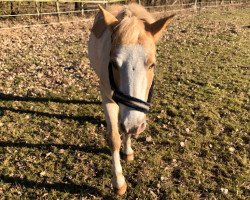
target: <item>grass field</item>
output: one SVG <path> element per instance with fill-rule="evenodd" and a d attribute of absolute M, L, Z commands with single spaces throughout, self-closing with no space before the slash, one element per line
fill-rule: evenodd
<path fill-rule="evenodd" d="M 135 161 L 131 163 L 122 162 L 124 172 L 129 188 L 124 198 L 133 200 L 138 199 L 250 199 L 250 193 L 250 39 L 250 8 L 223 8 L 179 15 L 175 18 L 158 46 L 158 59 L 154 97 L 152 111 L 149 115 L 148 128 L 133 144 L 136 155 Z M 89 67 L 86 49 L 89 24 L 78 24 L 0 31 L 0 163 L 0 199 L 120 199 L 113 194 L 111 183 L 111 157 L 105 138 L 105 124 L 100 102 L 97 78 Z"/>

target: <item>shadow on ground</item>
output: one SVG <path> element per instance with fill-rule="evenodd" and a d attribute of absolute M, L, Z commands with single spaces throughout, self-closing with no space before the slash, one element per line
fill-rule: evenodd
<path fill-rule="evenodd" d="M 83 146 L 71 144 L 65 144 L 47 143 L 43 143 L 45 144 L 40 143 L 34 144 L 35 143 L 20 142 L 4 141 L 0 141 L 0 147 L 8 147 L 27 148 L 33 148 L 50 150 L 54 147 L 58 148 L 59 149 L 66 149 L 82 151 L 87 153 L 91 153 L 100 154 L 98 153 L 110 154 L 110 150 L 106 147 L 101 148 L 95 145 L 91 145 Z"/>
<path fill-rule="evenodd" d="M 81 123 L 86 121 L 90 123 L 95 124 L 100 126 L 102 124 L 106 122 L 102 121 L 100 117 L 95 117 L 86 115 L 84 116 L 77 116 L 61 114 L 57 114 L 45 112 L 35 111 L 23 109 L 18 109 L 7 107 L 0 106 L 0 115 L 4 115 L 4 111 L 9 111 L 22 114 L 30 114 L 38 116 L 42 116 L 51 118 L 64 119 L 74 120 L 79 122 Z M 87 100 L 66 100 L 58 98 L 51 98 L 35 97 L 19 96 L 8 94 L 0 93 L 0 100 L 7 101 L 19 101 L 34 102 L 38 102 L 42 103 L 49 102 L 61 103 L 70 104 L 79 104 L 86 105 L 90 104 L 97 105 L 101 105 L 101 101 Z"/>
<path fill-rule="evenodd" d="M 15 176 L 11 176 L 4 174 L 0 174 L 0 181 L 11 184 L 16 185 L 23 187 L 37 189 L 44 189 L 48 191 L 52 190 L 85 196 L 93 195 L 97 197 L 101 197 L 105 199 L 113 199 L 112 196 L 107 196 L 102 193 L 97 187 L 91 186 L 86 183 L 78 184 L 71 182 L 61 182 L 49 183 L 45 181 L 41 182 Z M 55 148 L 76 151 L 81 151 L 87 153 L 99 154 L 103 154 L 110 155 L 110 150 L 106 147 L 99 147 L 98 145 L 86 144 L 88 145 L 67 144 L 45 143 L 28 143 L 24 141 L 0 141 L 0 148 L 10 147 L 19 148 L 36 148 L 40 150 L 46 150 L 50 151 Z M 63 119 L 74 120 L 80 123 L 87 122 L 100 126 L 101 124 L 105 124 L 105 121 L 98 116 L 85 115 L 81 116 L 69 115 L 37 111 L 26 109 L 16 108 L 5 106 L 0 106 L 0 116 L 5 114 L 6 111 L 22 114 L 30 114 L 36 116 L 46 117 L 59 119 Z M 90 105 L 101 105 L 101 101 L 89 100 L 66 100 L 59 98 L 52 98 L 21 96 L 16 96 L 16 95 L 0 93 L 0 101 L 10 101 L 31 102 L 44 103 L 49 102 L 69 104 Z"/>
<path fill-rule="evenodd" d="M 77 121 L 81 123 L 86 121 L 90 123 L 95 124 L 99 126 L 105 122 L 98 116 L 99 117 L 87 116 L 89 115 L 83 116 L 77 116 L 61 114 L 57 114 L 45 112 L 35 111 L 23 109 L 18 109 L 6 107 L 0 106 L 0 115 L 3 115 L 4 113 L 4 111 L 9 111 L 22 114 L 30 114 L 38 116 L 53 118 L 62 119 L 66 119 L 73 120 Z"/>
<path fill-rule="evenodd" d="M 100 101 L 90 100 L 66 100 L 59 98 L 53 98 L 47 97 L 49 98 L 42 97 L 38 97 L 20 96 L 8 94 L 5 94 L 0 92 L 0 100 L 9 101 L 20 101 L 37 102 L 53 102 L 57 103 L 74 104 L 90 104 L 101 105 L 101 103 Z"/>
<path fill-rule="evenodd" d="M 77 193 L 82 194 L 89 194 L 101 196 L 102 195 L 100 191 L 96 188 L 88 185 L 86 184 L 79 185 L 72 183 L 56 183 L 38 182 L 34 181 L 26 179 L 27 178 L 13 177 L 12 177 L 5 175 L 0 174 L 0 180 L 4 181 L 6 183 L 17 184 L 27 188 L 39 189 L 43 189 L 43 188 L 49 191 L 53 189 L 58 191 L 71 193 L 73 194 Z"/>
<path fill-rule="evenodd" d="M 97 197 L 101 197 L 107 199 L 114 199 L 110 196 L 103 195 L 101 191 L 97 188 L 89 185 L 85 183 L 81 184 L 76 184 L 72 182 L 68 183 L 61 182 L 49 183 L 45 181 L 43 182 L 39 182 L 19 177 L 0 174 L 0 182 L 3 181 L 4 183 L 8 183 L 21 186 L 26 188 L 39 189 L 44 189 L 48 191 L 53 190 L 74 194 L 85 195 L 93 195 Z M 97 154 L 101 153 L 110 154 L 110 152 L 108 148 L 99 148 L 95 146 L 84 146 L 64 144 L 56 144 L 52 143 L 44 144 L 32 144 L 24 142 L 23 142 L 0 141 L 0 147 L 20 147 L 44 149 L 49 149 L 55 147 L 63 149 L 67 149 L 78 150 L 83 151 L 87 153 L 93 153 Z"/>

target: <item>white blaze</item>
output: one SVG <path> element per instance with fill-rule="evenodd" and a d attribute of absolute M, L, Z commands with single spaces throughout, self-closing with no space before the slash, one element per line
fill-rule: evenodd
<path fill-rule="evenodd" d="M 123 93 L 136 98 L 146 101 L 145 97 L 147 86 L 147 69 L 146 67 L 147 57 L 145 49 L 142 45 L 122 45 L 117 49 L 116 54 L 116 61 L 119 67 L 120 75 L 120 79 L 119 88 Z M 120 113 L 121 121 L 128 129 L 136 127 L 140 125 L 145 119 L 145 113 L 137 111 L 132 108 L 120 104 Z"/>

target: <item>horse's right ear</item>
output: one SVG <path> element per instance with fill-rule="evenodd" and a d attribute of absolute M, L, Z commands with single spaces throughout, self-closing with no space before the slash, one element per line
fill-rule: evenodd
<path fill-rule="evenodd" d="M 105 24 L 109 27 L 110 27 L 111 31 L 113 31 L 114 27 L 117 25 L 118 21 L 116 17 L 102 7 L 103 6 L 98 5 L 101 12 L 103 16 Z"/>

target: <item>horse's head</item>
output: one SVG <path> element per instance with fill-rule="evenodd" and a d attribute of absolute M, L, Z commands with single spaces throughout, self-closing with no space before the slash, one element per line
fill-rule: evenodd
<path fill-rule="evenodd" d="M 137 135 L 146 129 L 146 113 L 143 107 L 147 105 L 142 103 L 137 109 L 136 105 L 140 104 L 140 100 L 146 103 L 148 99 L 153 80 L 156 60 L 156 48 L 155 44 L 159 39 L 162 32 L 169 23 L 173 16 L 168 17 L 155 21 L 149 16 L 150 20 L 146 20 L 147 16 L 143 19 L 138 18 L 135 13 L 127 9 L 120 13 L 116 17 L 106 10 L 101 8 L 105 23 L 109 28 L 112 34 L 110 58 L 110 67 L 112 68 L 111 72 L 116 86 L 120 92 L 126 95 L 120 98 L 125 100 L 131 97 L 137 99 L 139 102 L 134 102 L 135 106 L 130 106 L 129 103 L 121 103 L 122 101 L 118 101 L 120 110 L 119 115 L 119 124 L 122 131 L 128 134 L 132 134 L 134 136 L 139 136 Z"/>

